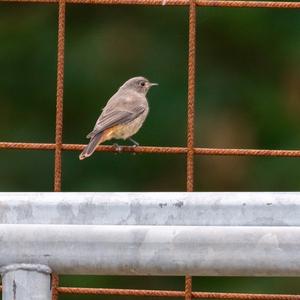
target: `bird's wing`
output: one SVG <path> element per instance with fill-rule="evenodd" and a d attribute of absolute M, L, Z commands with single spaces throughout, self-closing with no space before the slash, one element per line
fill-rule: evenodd
<path fill-rule="evenodd" d="M 103 112 L 97 121 L 93 131 L 88 134 L 86 138 L 91 138 L 97 134 L 103 131 L 116 125 L 129 123 L 135 119 L 145 111 L 145 106 L 141 105 L 133 108 L 129 110 L 113 110 L 106 113 Z"/>

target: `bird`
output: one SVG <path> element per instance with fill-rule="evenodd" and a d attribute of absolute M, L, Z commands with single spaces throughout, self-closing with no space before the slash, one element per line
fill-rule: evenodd
<path fill-rule="evenodd" d="M 92 155 L 99 144 L 112 139 L 121 139 L 125 140 L 128 139 L 136 146 L 140 145 L 135 141 L 131 137 L 139 131 L 149 112 L 149 105 L 146 97 L 147 93 L 152 86 L 159 85 L 156 83 L 151 83 L 147 78 L 140 76 L 134 77 L 126 81 L 108 101 L 102 112 L 96 122 L 94 128 L 86 137 L 90 139 L 89 143 L 85 147 L 79 157 L 80 161 Z M 117 144 L 119 150 L 121 149 Z"/>

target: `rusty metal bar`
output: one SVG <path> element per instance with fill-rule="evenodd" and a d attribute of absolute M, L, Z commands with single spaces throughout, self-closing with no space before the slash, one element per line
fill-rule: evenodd
<path fill-rule="evenodd" d="M 278 294 L 261 294 L 239 293 L 224 293 L 204 292 L 193 292 L 192 294 L 193 298 L 204 299 L 230 299 L 251 300 L 300 300 L 300 295 Z"/>
<path fill-rule="evenodd" d="M 189 8 L 189 39 L 188 62 L 188 91 L 187 114 L 187 191 L 193 191 L 194 171 L 194 131 L 195 99 L 195 74 L 196 52 L 196 7 L 195 0 L 191 0 Z"/>
<path fill-rule="evenodd" d="M 156 153 L 177 154 L 186 153 L 186 147 L 164 147 L 142 146 L 135 147 L 127 146 L 122 147 L 122 152 L 146 153 Z M 0 150 L 8 149 L 35 150 L 55 150 L 56 146 L 55 144 L 45 143 L 22 143 L 0 142 Z M 69 151 L 82 151 L 85 146 L 84 144 L 62 144 L 62 150 Z M 96 151 L 105 152 L 119 152 L 115 146 L 101 145 L 97 147 Z M 299 153 L 300 156 L 300 150 Z"/>
<path fill-rule="evenodd" d="M 59 292 L 58 290 L 59 284 L 59 277 L 56 273 L 52 273 L 51 276 L 51 284 L 52 298 L 50 299 L 54 300 L 58 300 L 58 296 Z"/>
<path fill-rule="evenodd" d="M 184 296 L 185 300 L 191 300 L 192 298 L 192 277 L 188 275 L 186 276 L 185 277 L 185 287 Z"/>
<path fill-rule="evenodd" d="M 186 153 L 186 148 L 184 147 L 166 147 L 144 146 L 140 146 L 136 147 L 128 146 L 123 146 L 122 148 L 122 152 L 139 153 L 150 153 L 171 154 L 182 154 Z M 78 144 L 64 144 L 63 146 L 63 150 L 72 151 L 82 151 L 85 146 L 86 145 Z M 96 151 L 105 152 L 112 152 L 119 153 L 119 150 L 114 146 L 105 145 L 101 145 L 97 147 Z M 300 150 L 299 152 L 299 157 L 300 155 Z"/>
<path fill-rule="evenodd" d="M 187 180 L 187 191 L 192 192 L 194 188 L 194 134 L 195 100 L 195 75 L 196 53 L 196 4 L 195 0 L 190 0 L 189 11 L 189 29 L 188 52 L 188 92 L 187 115 Z M 185 300 L 192 300 L 192 277 L 186 274 L 185 281 Z"/>
<path fill-rule="evenodd" d="M 102 295 L 129 296 L 156 297 L 184 297 L 185 293 L 184 291 L 153 290 L 120 289 L 96 288 L 88 288 L 66 287 L 58 287 L 57 289 L 59 294 L 79 294 Z M 192 292 L 192 298 L 205 299 L 229 299 L 252 300 L 300 300 L 300 295 L 278 294 L 259 294 L 237 293 L 225 293 L 203 292 Z"/>
<path fill-rule="evenodd" d="M 64 60 L 65 38 L 65 15 L 66 5 L 65 0 L 60 0 L 58 8 L 58 35 L 57 58 L 57 84 L 56 107 L 56 117 L 55 148 L 55 156 L 54 179 L 54 192 L 61 192 L 62 170 L 62 145 L 63 123 L 63 104 L 64 82 Z M 52 300 L 57 300 L 58 296 L 57 287 L 59 283 L 59 278 L 57 274 L 52 274 L 52 287 L 51 285 L 52 292 L 51 296 Z"/>
<path fill-rule="evenodd" d="M 300 8 L 300 2 L 280 1 L 277 2 L 273 1 L 246 1 L 216 0 L 195 0 L 197 6 L 208 7 L 231 7 L 240 8 L 244 7 L 253 8 Z M 121 4 L 130 5 L 145 5 L 149 6 L 156 5 L 162 5 L 162 4 L 170 6 L 185 6 L 189 5 L 189 0 L 169 0 L 164 3 L 162 0 L 66 0 L 65 3 L 82 4 L 91 4 L 114 5 L 123 5 Z M 0 2 L 15 2 L 48 3 L 58 3 L 60 0 L 0 0 Z"/>
<path fill-rule="evenodd" d="M 258 149 L 236 149 L 216 148 L 195 148 L 195 154 L 200 155 L 219 155 L 224 156 L 222 155 L 233 156 L 268 156 L 287 157 L 300 157 L 300 150 L 280 150 Z"/>
<path fill-rule="evenodd" d="M 218 1 L 214 0 L 210 1 L 210 0 L 205 1 L 201 0 L 196 0 L 196 1 L 197 6 L 210 7 L 219 7 L 246 8 L 300 8 L 300 2 L 291 2 L 277 1 L 279 2 L 271 1 Z"/>
<path fill-rule="evenodd" d="M 65 1 L 63 0 L 59 2 L 58 15 L 58 37 L 57 60 L 57 84 L 56 107 L 56 122 L 55 145 L 56 143 L 55 152 L 55 159 L 54 182 L 54 191 L 56 192 L 61 191 L 61 185 L 62 167 L 61 163 L 62 157 L 62 143 L 63 121 L 63 103 L 64 69 L 64 51 L 65 37 L 64 39 L 65 31 Z"/>
<path fill-rule="evenodd" d="M 0 150 L 12 149 L 19 150 L 55 150 L 56 146 L 55 144 L 51 143 L 36 143 L 18 142 L 0 142 Z"/>
<path fill-rule="evenodd" d="M 98 288 L 87 288 L 67 287 L 58 287 L 58 290 L 57 288 L 59 294 L 76 294 L 103 295 L 126 296 L 137 296 L 164 297 L 184 297 L 184 291 L 179 291 L 157 290 L 148 290 L 126 289 L 120 289 Z"/>
<path fill-rule="evenodd" d="M 219 148 L 204 148 L 194 147 L 194 154 L 197 155 L 225 156 L 261 156 L 284 157 L 300 157 L 300 150 L 282 150 L 260 149 L 241 149 Z M 187 147 L 165 147 L 143 146 L 133 147 L 127 146 L 122 147 L 122 152 L 145 153 L 173 154 L 183 154 L 187 153 Z M 56 145 L 52 143 L 28 143 L 6 142 L 0 142 L 0 150 L 10 149 L 21 150 L 55 150 Z M 84 144 L 62 144 L 62 150 L 67 151 L 82 151 L 85 146 Z M 105 145 L 101 145 L 97 147 L 96 151 L 101 152 L 119 152 L 114 146 Z"/>

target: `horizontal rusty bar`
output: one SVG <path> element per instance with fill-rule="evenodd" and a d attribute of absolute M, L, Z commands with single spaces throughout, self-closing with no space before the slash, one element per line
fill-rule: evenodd
<path fill-rule="evenodd" d="M 300 157 L 300 150 L 281 150 L 259 149 L 236 149 L 216 148 L 194 148 L 194 153 L 198 155 L 208 155 L 229 156 L 264 156 L 285 157 Z"/>
<path fill-rule="evenodd" d="M 81 294 L 100 295 L 139 296 L 162 297 L 184 297 L 185 293 L 184 291 L 155 290 L 147 290 L 125 289 L 119 289 L 97 288 L 88 288 L 66 287 L 58 287 L 57 290 L 60 294 Z M 253 300 L 300 300 L 300 295 L 276 294 L 260 294 L 238 293 L 225 293 L 203 292 L 192 292 L 192 298 L 205 299 L 230 299 Z"/>
<path fill-rule="evenodd" d="M 224 293 L 204 292 L 193 292 L 192 295 L 193 298 L 204 299 L 230 299 L 251 300 L 300 300 L 300 295 L 282 294 L 265 294 L 233 293 Z"/>
<path fill-rule="evenodd" d="M 66 287 L 58 287 L 57 290 L 60 294 L 79 294 L 102 295 L 110 295 L 135 296 L 139 296 L 162 297 L 184 297 L 184 292 L 182 291 L 178 291 L 156 290 L 148 290 L 126 289 L 120 289 L 98 288 L 88 288 Z"/>
<path fill-rule="evenodd" d="M 54 143 L 35 143 L 17 142 L 0 142 L 0 149 L 12 149 L 31 150 L 55 150 L 56 146 Z"/>
<path fill-rule="evenodd" d="M 291 2 L 277 1 L 279 2 L 271 1 L 244 1 L 204 0 L 196 0 L 196 5 L 204 7 L 234 7 L 239 8 L 243 7 L 254 8 L 300 8 L 300 2 Z M 91 4 L 114 5 L 123 5 L 121 4 L 130 5 L 147 5 L 151 6 L 156 5 L 181 6 L 185 6 L 189 5 L 189 0 L 169 0 L 165 1 L 161 0 L 66 0 L 65 3 L 82 4 Z M 51 3 L 58 3 L 60 0 L 0 0 L 0 2 L 16 2 Z"/>
<path fill-rule="evenodd" d="M 233 7 L 240 8 L 244 7 L 253 8 L 300 8 L 300 2 L 288 2 L 280 1 L 276 2 L 270 1 L 218 1 L 210 0 L 206 1 L 200 0 L 196 0 L 196 2 L 197 6 L 216 7 Z"/>
<path fill-rule="evenodd" d="M 147 290 L 125 289 L 119 289 L 97 288 L 88 288 L 66 287 L 57 287 L 57 292 L 61 294 L 78 294 L 101 295 L 108 295 L 131 296 L 139 296 L 162 297 L 184 297 L 184 291 L 155 290 Z M 284 294 L 266 294 L 232 293 L 226 293 L 204 292 L 192 292 L 192 298 L 203 299 L 220 299 L 261 300 L 300 300 L 300 295 Z M 2 287 L 0 284 L 0 292 L 2 291 Z"/>
<path fill-rule="evenodd" d="M 127 146 L 122 146 L 122 152 L 148 153 L 160 153 L 175 154 L 186 153 L 186 147 L 163 147 L 141 146 L 137 147 Z M 0 149 L 9 149 L 32 150 L 55 150 L 56 145 L 48 143 L 20 143 L 0 142 Z M 62 144 L 62 150 L 69 151 L 82 151 L 85 146 L 84 144 Z M 106 145 L 102 145 L 97 147 L 96 151 L 105 152 L 118 152 L 115 146 Z"/>
<path fill-rule="evenodd" d="M 146 153 L 159 153 L 164 154 L 162 153 L 171 154 L 177 154 L 186 153 L 186 150 L 187 151 L 185 147 L 164 147 L 144 146 L 140 146 L 136 147 L 130 146 L 122 146 L 122 152 Z M 85 146 L 86 145 L 78 144 L 63 144 L 62 150 L 72 151 L 82 151 Z M 114 146 L 105 145 L 101 145 L 97 147 L 96 151 L 105 152 L 118 152 L 118 149 Z"/>
<path fill-rule="evenodd" d="M 194 147 L 194 154 L 197 155 L 225 156 L 263 156 L 286 157 L 300 157 L 300 150 L 282 150 L 260 149 L 241 149 L 219 148 L 204 148 Z M 174 154 L 183 154 L 187 153 L 187 147 L 165 147 L 143 146 L 134 147 L 130 146 L 122 146 L 122 152 L 147 153 Z M 55 144 L 47 143 L 20 143 L 0 142 L 0 149 L 9 149 L 32 150 L 55 150 Z M 85 146 L 84 144 L 62 144 L 62 150 L 67 151 L 82 151 Z M 96 151 L 101 152 L 118 152 L 115 146 L 106 145 L 102 145 L 97 147 Z"/>

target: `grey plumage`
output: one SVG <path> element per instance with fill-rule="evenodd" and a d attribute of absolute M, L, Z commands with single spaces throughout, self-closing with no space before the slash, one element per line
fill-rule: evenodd
<path fill-rule="evenodd" d="M 90 138 L 90 141 L 78 158 L 83 159 L 92 155 L 98 145 L 103 142 L 112 138 L 119 139 L 125 139 L 129 138 L 139 130 L 147 116 L 149 109 L 148 103 L 146 95 L 150 87 L 158 84 L 150 83 L 145 77 L 134 77 L 125 82 L 113 96 L 109 100 L 103 110 L 94 127 L 93 131 L 88 134 L 86 138 Z"/>

